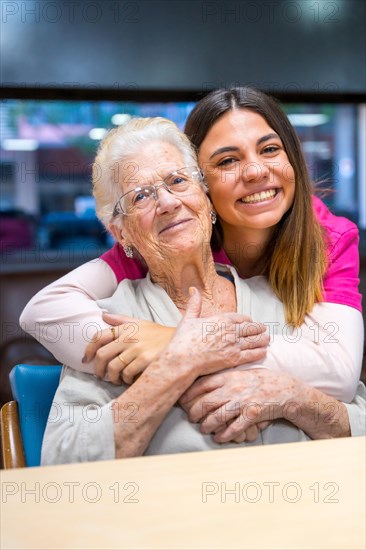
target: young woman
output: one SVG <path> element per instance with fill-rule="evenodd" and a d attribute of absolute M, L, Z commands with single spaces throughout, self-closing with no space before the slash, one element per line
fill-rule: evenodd
<path fill-rule="evenodd" d="M 148 276 L 137 281 L 123 280 L 113 295 L 99 304 L 113 312 L 120 312 L 177 327 L 171 342 L 131 385 L 116 385 L 65 366 L 53 401 L 58 412 L 56 420 L 51 414 L 45 433 L 42 450 L 42 464 L 112 459 L 125 457 L 218 449 L 223 438 L 227 437 L 226 418 L 231 428 L 232 408 L 222 411 L 219 431 L 213 438 L 190 422 L 182 407 L 176 405 L 181 397 L 189 415 L 197 415 L 197 406 L 192 410 L 183 395 L 192 389 L 196 380 L 235 371 L 242 373 L 245 392 L 241 399 L 240 420 L 245 424 L 236 438 L 236 443 L 266 444 L 313 439 L 349 436 L 362 409 L 354 416 L 356 403 L 346 405 L 305 384 L 301 379 L 268 369 L 255 368 L 242 372 L 242 365 L 248 361 L 248 356 L 261 361 L 269 339 L 262 324 L 248 323 L 247 314 L 258 320 L 263 316 L 274 322 L 279 333 L 285 322 L 283 306 L 264 277 L 241 279 L 234 268 L 215 263 L 210 251 L 202 255 L 202 249 L 211 235 L 216 219 L 191 144 L 172 122 L 161 118 L 136 118 L 109 133 L 101 143 L 96 159 L 100 169 L 94 171 L 93 182 L 98 217 L 110 221 L 110 231 L 128 254 L 141 254 L 148 267 Z M 254 401 L 260 409 L 257 422 L 248 411 Z M 202 338 L 205 318 L 210 327 L 218 325 L 220 330 L 207 330 L 206 339 Z M 129 171 L 131 164 L 140 166 L 136 179 L 131 179 Z M 109 165 L 118 161 L 119 178 L 114 178 Z M 85 413 L 91 407 L 97 414 L 97 421 L 91 421 Z M 321 415 L 314 415 L 314 400 L 318 403 Z M 293 415 L 294 401 L 300 414 Z M 122 354 L 116 359 L 123 364 Z M 74 408 L 71 422 L 70 405 Z"/>
<path fill-rule="evenodd" d="M 246 88 L 214 91 L 198 103 L 187 121 L 186 133 L 198 150 L 199 162 L 209 189 L 210 196 L 220 219 L 219 229 L 214 238 L 214 248 L 224 247 L 216 255 L 215 260 L 234 263 L 243 278 L 262 274 L 267 276 L 272 288 L 284 304 L 289 328 L 282 335 L 274 336 L 266 358 L 260 363 L 269 368 L 279 368 L 291 374 L 301 374 L 305 382 L 336 398 L 347 402 L 351 401 L 356 391 L 362 360 L 363 326 L 360 295 L 358 291 L 358 230 L 348 219 L 334 217 L 322 202 L 312 196 L 310 182 L 297 136 L 286 116 L 273 99 L 263 93 Z M 135 279 L 144 276 L 146 269 L 136 260 L 127 256 L 117 243 L 114 248 L 97 260 L 87 263 L 49 286 L 34 297 L 23 312 L 21 320 L 22 329 L 36 332 L 39 340 L 59 360 L 77 370 L 106 375 L 115 383 L 120 383 L 120 371 L 130 379 L 143 370 L 166 345 L 175 331 L 146 323 L 138 323 L 138 339 L 129 337 L 131 325 L 121 325 L 110 331 L 110 324 L 119 325 L 123 319 L 104 316 L 94 301 L 111 295 L 123 278 Z M 94 328 L 102 331 L 88 347 L 85 356 L 83 351 Z M 117 358 L 122 352 L 125 366 Z M 104 222 L 107 227 L 111 220 L 105 218 Z"/>

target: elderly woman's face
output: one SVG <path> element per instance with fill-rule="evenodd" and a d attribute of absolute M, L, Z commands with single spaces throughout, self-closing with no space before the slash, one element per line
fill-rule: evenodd
<path fill-rule="evenodd" d="M 185 251 L 192 251 L 210 242 L 211 233 L 210 208 L 210 203 L 204 191 L 198 181 L 192 180 L 187 192 L 180 194 L 174 194 L 168 191 L 163 185 L 157 189 L 157 200 L 152 199 L 152 203 L 149 208 L 134 208 L 130 214 L 123 217 L 119 241 L 126 245 L 134 246 L 149 265 L 149 260 L 171 253 L 177 255 Z M 143 185 L 158 185 L 173 172 L 187 165 L 180 151 L 174 146 L 168 143 L 160 141 L 156 141 L 142 147 L 140 152 L 124 164 L 125 168 L 121 182 L 121 193 L 125 193 Z"/>

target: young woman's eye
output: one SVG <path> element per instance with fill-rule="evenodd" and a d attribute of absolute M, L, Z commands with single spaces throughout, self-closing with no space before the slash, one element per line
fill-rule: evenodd
<path fill-rule="evenodd" d="M 264 148 L 263 151 L 265 153 L 269 153 L 267 154 L 273 153 L 279 151 L 280 147 L 276 145 L 272 145 Z"/>
<path fill-rule="evenodd" d="M 220 166 L 225 167 L 230 165 L 237 161 L 233 158 L 226 158 L 220 161 L 219 160 L 218 166 Z"/>

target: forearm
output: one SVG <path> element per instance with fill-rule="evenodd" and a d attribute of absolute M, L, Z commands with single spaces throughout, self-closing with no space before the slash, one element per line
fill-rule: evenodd
<path fill-rule="evenodd" d="M 171 409 L 181 396 L 196 378 L 196 374 L 190 369 L 183 369 L 176 365 L 176 359 L 170 353 L 164 353 L 159 359 L 154 361 L 143 373 L 134 384 L 113 403 L 114 436 L 115 440 L 116 458 L 132 457 L 142 455 L 159 427 Z M 126 422 L 132 407 L 137 411 L 133 422 Z M 171 368 L 174 361 L 174 369 Z"/>
<path fill-rule="evenodd" d="M 186 310 L 169 345 L 158 358 L 154 360 L 133 385 L 115 401 L 117 420 L 115 424 L 115 435 L 116 457 L 124 457 L 141 455 L 145 450 L 151 439 L 167 414 L 178 400 L 193 383 L 197 378 L 206 374 L 222 370 L 223 364 L 221 353 L 233 358 L 235 364 L 240 364 L 240 359 L 246 351 L 239 353 L 237 361 L 234 353 L 238 353 L 236 339 L 226 340 L 226 332 L 215 333 L 204 343 L 202 337 L 202 323 L 199 315 L 201 311 L 202 299 L 197 289 L 192 288 Z M 229 323 L 223 325 L 232 332 L 232 325 L 247 325 L 246 318 L 237 314 L 228 314 L 224 317 Z M 125 410 L 132 401 L 138 412 L 137 422 L 132 425 L 125 422 Z"/>
<path fill-rule="evenodd" d="M 48 421 L 42 448 L 42 464 L 46 465 L 63 463 L 113 459 L 123 457 L 141 456 L 166 416 L 182 393 L 197 375 L 181 358 L 176 366 L 171 354 L 166 353 L 159 362 L 155 362 L 131 387 L 123 388 L 70 368 L 64 369 L 63 377 L 56 393 L 53 404 L 58 412 L 57 418 Z"/>
<path fill-rule="evenodd" d="M 256 362 L 253 366 L 262 366 L 272 369 L 281 370 L 301 380 L 307 384 L 341 401 L 351 402 L 356 391 L 361 369 L 363 349 L 363 323 L 361 314 L 356 309 L 335 304 L 317 304 L 302 326 L 292 334 L 289 330 L 280 335 L 274 335 L 266 356 L 261 362 Z"/>
<path fill-rule="evenodd" d="M 366 435 L 366 387 L 360 382 L 357 389 L 357 393 L 350 404 L 343 403 L 306 384 L 300 379 L 279 370 L 260 368 L 246 369 L 234 368 L 228 371 L 201 377 L 192 385 L 180 400 L 181 405 L 187 413 L 191 422 L 201 422 L 201 432 L 206 433 L 215 433 L 215 442 L 244 441 L 253 426 L 266 424 L 278 419 L 283 419 L 292 424 L 313 439 Z"/>
<path fill-rule="evenodd" d="M 22 329 L 32 335 L 62 363 L 82 372 L 93 372 L 94 363 L 86 364 L 81 363 L 85 348 L 93 334 L 109 326 L 102 320 L 102 310 L 96 305 L 95 300 L 111 295 L 117 286 L 117 281 L 110 267 L 103 260 L 95 260 L 81 266 L 40 291 L 27 305 L 21 315 L 20 322 Z"/>
<path fill-rule="evenodd" d="M 312 439 L 323 439 L 343 437 L 347 437 L 351 435 L 350 425 L 348 412 L 345 404 L 331 397 L 316 389 L 301 383 L 298 386 L 298 392 L 294 401 L 289 401 L 286 405 L 287 410 L 284 417 L 306 433 Z"/>
<path fill-rule="evenodd" d="M 357 392 L 353 400 L 350 404 L 345 404 L 348 414 L 351 432 L 351 436 L 366 436 L 366 389 L 364 384 L 360 381 L 358 385 Z"/>

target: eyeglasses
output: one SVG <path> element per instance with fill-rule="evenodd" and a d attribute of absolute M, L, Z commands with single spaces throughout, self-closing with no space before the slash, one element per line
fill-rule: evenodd
<path fill-rule="evenodd" d="M 180 168 L 170 174 L 159 183 L 154 185 L 142 185 L 122 195 L 117 202 L 114 208 L 113 217 L 120 215 L 129 215 L 133 214 L 137 211 L 141 211 L 148 212 L 153 206 L 158 198 L 157 190 L 162 187 L 172 194 L 179 196 L 183 196 L 189 194 L 192 186 L 204 181 L 202 175 L 198 168 L 194 166 Z"/>

